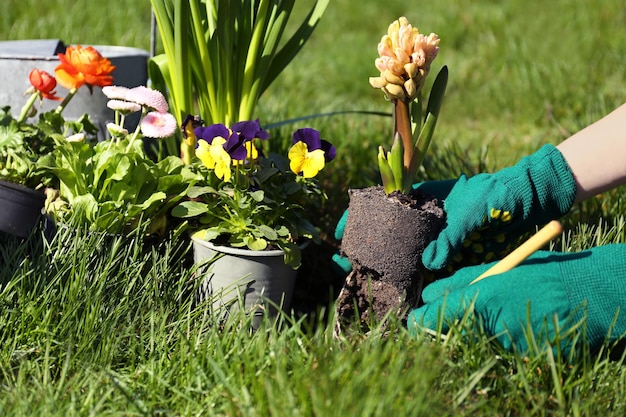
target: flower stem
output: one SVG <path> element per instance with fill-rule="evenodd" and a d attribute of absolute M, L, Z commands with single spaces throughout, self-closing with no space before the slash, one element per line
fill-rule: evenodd
<path fill-rule="evenodd" d="M 143 110 L 141 119 L 140 120 L 135 130 L 131 136 L 130 137 L 126 150 L 126 153 L 130 151 L 134 142 L 137 138 L 139 134 L 141 127 L 141 120 L 145 115 L 146 111 L 144 110 Z"/>
<path fill-rule="evenodd" d="M 411 120 L 409 100 L 403 100 L 397 99 L 393 102 L 394 134 L 395 137 L 396 132 L 400 134 L 404 150 L 404 157 L 403 159 L 405 170 L 408 170 L 411 164 L 414 145 L 413 147 Z"/>
<path fill-rule="evenodd" d="M 28 116 L 29 113 L 39 94 L 36 90 L 31 95 L 30 97 L 23 107 L 17 121 L 19 123 L 23 122 Z"/>
<path fill-rule="evenodd" d="M 184 164 L 187 165 L 191 165 L 195 149 L 194 146 L 188 144 L 186 140 L 182 140 L 180 145 L 181 151 L 181 158 Z"/>
<path fill-rule="evenodd" d="M 69 92 L 68 94 L 59 105 L 56 109 L 55 112 L 57 114 L 61 114 L 67 105 L 71 100 L 74 96 L 78 90 L 77 88 L 72 88 Z"/>

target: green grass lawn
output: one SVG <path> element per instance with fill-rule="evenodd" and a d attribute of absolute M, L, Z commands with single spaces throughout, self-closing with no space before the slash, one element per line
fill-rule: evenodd
<path fill-rule="evenodd" d="M 605 349 L 601 354 L 561 357 L 550 350 L 533 352 L 528 358 L 502 351 L 490 338 L 460 325 L 445 341 L 412 338 L 400 324 L 333 338 L 331 282 L 336 282 L 327 257 L 338 243 L 328 237 L 322 247 L 306 251 L 298 291 L 320 298 L 307 301 L 307 315 L 299 311 L 252 333 L 244 316 L 223 325 L 206 315 L 206 306 L 192 304 L 193 271 L 187 260 L 188 247 L 166 242 L 160 247 L 146 249 L 135 239 L 112 239 L 81 234 L 61 236 L 47 246 L 36 238 L 23 242 L 0 235 L 0 416 L 202 415 L 255 416 L 404 415 L 626 415 L 626 375 L 620 349 Z M 556 143 L 620 105 L 626 96 L 626 10 L 622 0 L 557 1 L 520 1 L 377 2 L 333 1 L 309 44 L 261 99 L 258 116 L 265 123 L 332 111 L 391 111 L 390 105 L 368 84 L 368 77 L 375 75 L 376 45 L 390 22 L 403 14 L 424 32 L 437 32 L 442 39 L 433 72 L 445 63 L 450 69 L 450 82 L 434 141 L 419 179 L 445 178 L 502 168 L 545 143 Z M 9 0 L 0 16 L 0 39 L 59 38 L 67 43 L 112 44 L 150 49 L 150 2 L 63 0 Z M 338 158 L 321 173 L 330 199 L 320 216 L 320 226 L 327 237 L 347 203 L 347 189 L 378 183 L 375 160 L 378 145 L 391 143 L 389 118 L 352 113 L 309 120 L 274 130 L 273 135 L 286 141 L 291 130 L 305 125 L 317 128 L 338 147 Z M 567 230 L 557 247 L 574 251 L 598 244 L 626 241 L 621 189 L 577 206 L 566 219 Z"/>

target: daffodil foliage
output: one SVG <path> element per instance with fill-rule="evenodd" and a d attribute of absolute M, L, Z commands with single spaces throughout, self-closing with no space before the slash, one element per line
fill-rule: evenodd
<path fill-rule="evenodd" d="M 295 0 L 231 0 L 227 1 L 209 0 L 151 0 L 164 52 L 152 58 L 149 64 L 150 79 L 163 92 L 168 91 L 172 111 L 180 124 L 188 113 L 201 113 L 208 124 L 221 123 L 229 125 L 238 120 L 248 120 L 252 118 L 257 103 L 261 95 L 299 52 L 311 35 L 324 13 L 330 0 L 319 0 L 311 1 L 303 18 L 293 12 Z"/>

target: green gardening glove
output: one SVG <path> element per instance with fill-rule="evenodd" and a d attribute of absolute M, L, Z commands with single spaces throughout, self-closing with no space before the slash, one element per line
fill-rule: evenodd
<path fill-rule="evenodd" d="M 430 181 L 414 184 L 412 189 L 418 189 L 427 194 L 433 195 L 440 200 L 444 200 L 456 182 L 455 178 L 450 180 Z M 351 271 L 352 265 L 348 259 L 338 254 L 334 254 L 332 257 L 332 261 L 333 267 L 338 274 L 346 276 Z M 345 210 L 342 215 L 336 226 L 334 235 L 336 240 L 342 240 L 348 216 L 348 210 Z"/>
<path fill-rule="evenodd" d="M 471 177 L 461 176 L 444 201 L 444 209 L 446 213 L 446 224 L 436 240 L 427 246 L 422 258 L 424 264 L 429 270 L 437 271 L 453 264 L 463 266 L 498 259 L 507 254 L 518 242 L 519 238 L 529 231 L 534 231 L 535 227 L 562 216 L 569 211 L 573 204 L 576 192 L 576 184 L 569 167 L 560 152 L 553 145 L 545 145 L 537 152 L 520 160 L 517 164 L 492 174 L 482 173 Z"/>
<path fill-rule="evenodd" d="M 552 340 L 555 335 L 554 316 L 562 334 L 586 316 L 585 324 L 577 329 L 591 349 L 597 349 L 606 339 L 613 341 L 624 337 L 626 330 L 626 244 L 612 244 L 574 253 L 536 252 L 524 262 L 510 271 L 485 278 L 471 285 L 467 285 L 489 268 L 489 264 L 463 268 L 450 277 L 427 285 L 422 294 L 424 305 L 409 314 L 407 323 L 409 331 L 415 335 L 420 326 L 435 330 L 448 331 L 450 323 L 463 317 L 468 308 L 475 315 L 479 324 L 509 351 L 515 346 L 519 352 L 526 352 L 528 348 L 525 332 L 530 328 L 538 341 Z M 567 351 L 572 346 L 560 346 Z"/>

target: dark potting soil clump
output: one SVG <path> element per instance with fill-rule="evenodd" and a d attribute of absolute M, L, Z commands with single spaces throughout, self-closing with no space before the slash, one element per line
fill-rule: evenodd
<path fill-rule="evenodd" d="M 369 320 L 371 314 L 380 320 L 390 311 L 403 315 L 418 305 L 424 280 L 428 272 L 420 261 L 425 248 L 437 235 L 443 226 L 445 215 L 440 203 L 434 196 L 425 194 L 418 190 L 409 195 L 397 193 L 386 195 L 381 186 L 350 191 L 349 213 L 341 247 L 342 255 L 348 257 L 354 268 L 347 278 L 337 301 L 337 310 L 338 320 L 345 320 L 356 316 L 355 305 L 362 321 Z"/>

